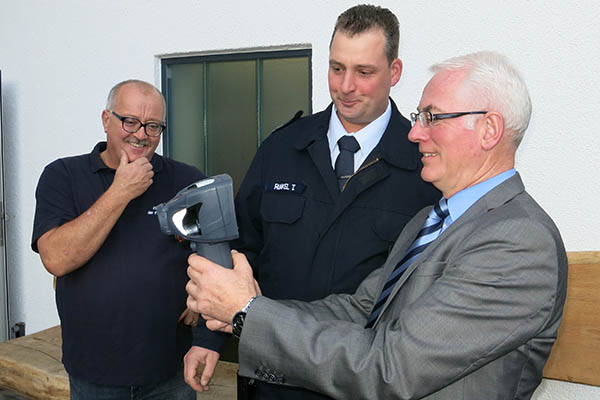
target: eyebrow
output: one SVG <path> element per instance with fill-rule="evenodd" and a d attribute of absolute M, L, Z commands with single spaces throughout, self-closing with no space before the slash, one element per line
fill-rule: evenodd
<path fill-rule="evenodd" d="M 373 64 L 359 64 L 351 66 L 356 69 L 366 69 L 377 70 L 377 66 Z M 345 64 L 341 62 L 334 59 L 330 59 L 329 61 L 329 65 L 346 66 Z"/>
<path fill-rule="evenodd" d="M 417 109 L 419 112 L 424 111 L 432 112 L 433 111 L 441 111 L 440 109 L 433 105 L 430 104 L 421 109 L 418 106 Z"/>
<path fill-rule="evenodd" d="M 153 123 L 155 123 L 163 125 L 166 123 L 164 121 L 158 120 L 150 119 L 144 122 L 139 118 L 135 116 L 129 115 L 125 115 L 122 117 L 127 118 L 134 119 L 144 124 Z"/>

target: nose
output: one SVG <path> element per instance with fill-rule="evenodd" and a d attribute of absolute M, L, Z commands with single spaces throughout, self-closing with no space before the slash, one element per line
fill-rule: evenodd
<path fill-rule="evenodd" d="M 355 88 L 355 85 L 353 76 L 352 71 L 345 71 L 344 76 L 343 76 L 340 88 L 343 93 L 348 93 L 352 92 Z"/>
<path fill-rule="evenodd" d="M 145 127 L 146 126 L 141 126 L 138 130 L 137 132 L 133 133 L 134 136 L 140 140 L 146 139 L 149 136 L 146 134 Z"/>
<path fill-rule="evenodd" d="M 419 121 L 418 121 L 413 124 L 413 125 L 410 131 L 409 130 L 408 139 L 412 142 L 417 143 L 426 140 L 428 136 L 427 135 L 427 128 L 424 128 Z"/>

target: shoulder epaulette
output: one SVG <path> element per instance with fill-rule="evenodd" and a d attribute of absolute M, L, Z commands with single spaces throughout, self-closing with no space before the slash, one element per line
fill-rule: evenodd
<path fill-rule="evenodd" d="M 278 127 L 277 127 L 270 133 L 272 134 L 284 128 L 301 118 L 302 114 L 303 116 L 303 112 L 304 111 L 300 110 L 295 113 L 295 115 L 290 120 L 283 124 Z"/>

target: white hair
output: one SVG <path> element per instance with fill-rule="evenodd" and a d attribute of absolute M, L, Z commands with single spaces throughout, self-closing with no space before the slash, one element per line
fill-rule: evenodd
<path fill-rule="evenodd" d="M 113 111 L 116 104 L 118 92 L 124 86 L 131 84 L 137 85 L 138 87 L 143 88 L 147 90 L 152 90 L 156 91 L 162 100 L 164 113 L 166 110 L 166 103 L 164 98 L 161 92 L 153 85 L 147 82 L 140 80 L 134 79 L 130 79 L 121 82 L 112 87 L 108 95 L 106 105 L 106 109 Z"/>
<path fill-rule="evenodd" d="M 515 148 L 519 145 L 529 124 L 532 110 L 531 100 L 526 86 L 520 74 L 510 63 L 506 56 L 491 51 L 481 51 L 449 59 L 440 63 L 433 65 L 430 69 L 434 74 L 439 72 L 453 70 L 466 70 L 466 76 L 461 86 L 472 101 L 471 106 L 487 111 L 495 111 L 503 115 L 505 128 L 513 141 Z"/>

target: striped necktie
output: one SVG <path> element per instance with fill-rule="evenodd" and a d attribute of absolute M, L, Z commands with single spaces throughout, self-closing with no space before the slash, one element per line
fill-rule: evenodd
<path fill-rule="evenodd" d="M 384 305 L 397 282 L 404 272 L 419 255 L 424 251 L 426 247 L 438 237 L 442 229 L 444 220 L 449 214 L 446 199 L 442 198 L 438 204 L 434 206 L 415 240 L 408 249 L 405 255 L 395 267 L 384 286 L 380 295 L 372 310 L 365 327 L 371 328 L 382 310 Z"/>

